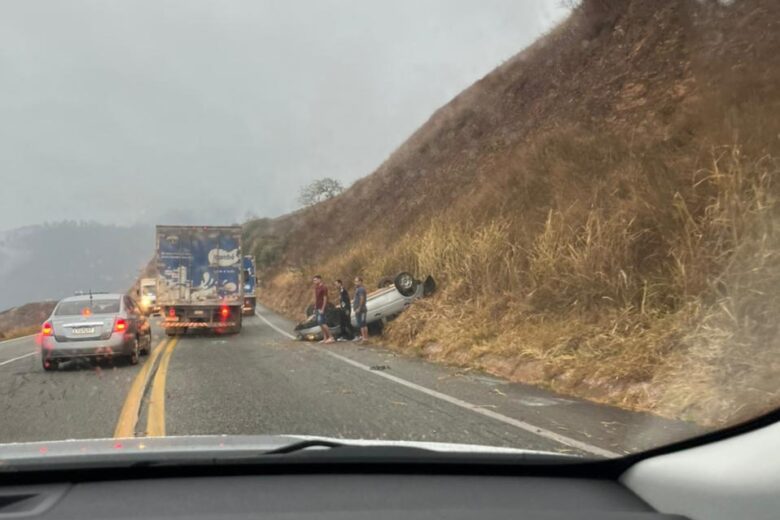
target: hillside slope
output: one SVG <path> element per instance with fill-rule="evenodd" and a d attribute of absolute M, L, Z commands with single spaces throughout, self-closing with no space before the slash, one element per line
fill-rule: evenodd
<path fill-rule="evenodd" d="M 154 229 L 148 226 L 121 227 L 88 222 L 70 222 L 66 221 L 38 226 L 33 226 L 0 233 L 0 310 L 32 302 L 65 297 L 77 290 L 125 291 L 131 286 L 154 249 Z"/>
<path fill-rule="evenodd" d="M 39 332 L 43 323 L 50 315 L 56 305 L 56 301 L 40 302 L 30 303 L 0 312 L 0 340 L 6 340 Z"/>
<path fill-rule="evenodd" d="M 434 298 L 417 304 L 387 328 L 387 343 L 408 352 L 445 362 L 484 369 L 501 376 L 600 401 L 711 424 L 729 423 L 779 403 L 780 385 L 773 376 L 780 367 L 780 341 L 775 317 L 780 310 L 780 209 L 777 204 L 780 139 L 780 6 L 775 0 L 740 0 L 729 6 L 713 1 L 588 0 L 554 31 L 474 84 L 437 112 L 377 170 L 337 198 L 292 215 L 246 224 L 246 237 L 264 268 L 263 302 L 296 317 L 309 297 L 309 277 L 316 271 L 330 279 L 362 273 L 369 281 L 405 268 L 436 275 L 442 288 Z"/>

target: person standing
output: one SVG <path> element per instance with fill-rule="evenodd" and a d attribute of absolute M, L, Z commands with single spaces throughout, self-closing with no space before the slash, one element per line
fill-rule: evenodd
<path fill-rule="evenodd" d="M 353 309 L 355 313 L 357 327 L 360 329 L 360 336 L 354 339 L 357 341 L 368 341 L 367 314 L 367 293 L 361 277 L 355 277 L 355 286 L 356 286 L 353 304 Z"/>
<path fill-rule="evenodd" d="M 351 325 L 351 301 L 350 296 L 347 290 L 344 286 L 342 280 L 338 279 L 336 281 L 336 286 L 339 293 L 340 309 L 340 322 L 341 336 L 338 341 L 342 341 L 352 339 L 354 338 L 354 332 Z"/>
<path fill-rule="evenodd" d="M 328 302 L 328 293 L 326 285 L 324 284 L 320 275 L 316 275 L 313 277 L 315 301 L 315 314 L 317 322 L 321 329 L 323 334 L 323 338 L 322 343 L 333 343 L 334 341 L 327 324 L 326 309 Z"/>

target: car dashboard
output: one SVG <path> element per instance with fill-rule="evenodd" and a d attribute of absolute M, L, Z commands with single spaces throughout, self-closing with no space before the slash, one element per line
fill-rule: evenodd
<path fill-rule="evenodd" d="M 247 518 L 285 520 L 301 518 L 334 519 L 388 519 L 421 520 L 445 518 L 459 519 L 618 520 L 645 520 L 680 519 L 685 517 L 657 513 L 652 508 L 619 482 L 609 480 L 504 476 L 396 474 L 390 475 L 341 474 L 337 475 L 263 475 L 102 481 L 3 488 L 0 492 L 0 519 L 18 518 L 75 520 L 92 519 L 168 519 L 172 518 L 229 519 Z M 16 501 L 13 497 L 28 497 Z"/>

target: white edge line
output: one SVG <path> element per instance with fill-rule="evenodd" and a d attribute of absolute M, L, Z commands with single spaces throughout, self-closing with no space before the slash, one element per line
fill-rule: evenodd
<path fill-rule="evenodd" d="M 515 427 L 570 447 L 599 456 L 610 458 L 620 457 L 620 454 L 606 450 L 531 424 L 524 421 L 518 420 L 431 389 L 392 375 L 382 372 L 371 370 L 369 366 L 363 364 L 325 349 L 314 346 L 316 350 L 342 361 L 352 366 L 389 380 L 401 385 L 454 405 Z M 293 335 L 276 326 L 256 311 L 256 315 L 277 332 L 291 339 L 296 339 Z"/>
<path fill-rule="evenodd" d="M 0 345 L 2 345 L 17 342 L 26 339 L 32 338 L 36 336 L 36 334 L 30 334 L 32 335 L 23 336 L 7 340 L 0 341 Z"/>
<path fill-rule="evenodd" d="M 31 356 L 36 355 L 36 352 L 32 352 L 27 354 L 17 357 L 1 362 L 0 361 L 0 366 L 5 366 L 3 365 L 9 364 L 15 361 L 23 359 Z"/>

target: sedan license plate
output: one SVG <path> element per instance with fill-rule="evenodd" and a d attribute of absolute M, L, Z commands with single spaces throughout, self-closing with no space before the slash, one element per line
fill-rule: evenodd
<path fill-rule="evenodd" d="M 73 328 L 71 332 L 75 335 L 79 335 L 94 334 L 95 332 L 95 328 L 93 327 L 81 327 L 77 328 Z"/>

